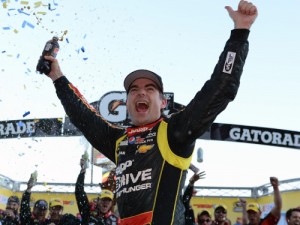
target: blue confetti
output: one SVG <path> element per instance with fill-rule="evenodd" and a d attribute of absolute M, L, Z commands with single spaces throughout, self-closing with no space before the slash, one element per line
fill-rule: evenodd
<path fill-rule="evenodd" d="M 3 27 L 3 30 L 10 30 L 10 27 Z"/>
<path fill-rule="evenodd" d="M 67 39 L 66 37 L 66 42 L 69 43 L 68 37 Z"/>
<path fill-rule="evenodd" d="M 21 14 L 24 14 L 28 16 L 30 16 L 30 14 L 24 12 L 23 10 L 19 9 L 18 8 L 18 12 Z"/>
<path fill-rule="evenodd" d="M 30 28 L 34 28 L 34 25 L 24 20 L 22 24 L 22 28 L 24 28 L 26 25 L 30 27 Z"/>
<path fill-rule="evenodd" d="M 85 51 L 84 47 L 81 47 L 81 51 L 84 52 L 85 52 Z"/>
<path fill-rule="evenodd" d="M 49 2 L 48 6 L 48 10 L 52 11 L 56 9 L 57 8 L 52 9 L 54 8 L 51 8 L 51 4 Z"/>
<path fill-rule="evenodd" d="M 20 127 L 22 127 L 26 125 L 21 121 L 20 121 L 16 124 Z"/>
<path fill-rule="evenodd" d="M 28 111 L 24 113 L 23 116 L 24 117 L 25 117 L 30 114 L 30 111 Z"/>
<path fill-rule="evenodd" d="M 86 57 L 82 59 L 86 61 L 88 58 L 89 57 Z"/>

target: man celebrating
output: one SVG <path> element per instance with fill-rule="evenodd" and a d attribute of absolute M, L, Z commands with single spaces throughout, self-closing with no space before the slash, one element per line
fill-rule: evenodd
<path fill-rule="evenodd" d="M 46 200 L 42 199 L 37 200 L 34 204 L 32 212 L 30 206 L 31 190 L 34 186 L 36 182 L 36 180 L 31 174 L 31 176 L 27 183 L 27 188 L 22 195 L 20 213 L 20 218 L 21 224 L 32 225 L 46 225 L 47 221 L 46 217 L 48 210 L 48 204 Z"/>
<path fill-rule="evenodd" d="M 49 203 L 49 218 L 47 219 L 47 223 L 50 225 L 80 225 L 80 223 L 79 219 L 75 217 L 75 216 L 69 213 L 63 214 L 64 207 L 62 199 L 58 198 L 52 198 Z"/>
<path fill-rule="evenodd" d="M 270 177 L 270 182 L 273 188 L 274 201 L 274 205 L 270 212 L 262 219 L 261 220 L 261 216 L 262 212 L 260 207 L 259 204 L 255 203 L 256 202 L 251 202 L 247 204 L 245 200 L 243 199 L 240 200 L 242 204 L 243 210 L 243 224 L 254 225 L 277 225 L 281 216 L 282 202 L 281 193 L 280 195 L 279 186 L 279 182 L 277 178 L 275 177 Z"/>
<path fill-rule="evenodd" d="M 113 194 L 110 190 L 104 189 L 103 189 L 100 194 L 97 207 L 98 212 L 98 216 L 102 218 L 106 225 L 107 224 L 111 225 L 115 225 L 119 224 L 119 219 L 112 211 L 114 195 Z"/>
<path fill-rule="evenodd" d="M 300 208 L 290 208 L 286 213 L 286 219 L 287 225 L 299 225 L 300 223 Z"/>
<path fill-rule="evenodd" d="M 0 210 L 0 221 L 4 224 L 16 225 L 20 224 L 19 209 L 20 205 L 20 201 L 18 197 L 16 196 L 10 196 L 8 199 L 5 210 L 4 211 Z"/>
<path fill-rule="evenodd" d="M 81 223 L 84 225 L 90 224 L 99 225 L 117 225 L 120 223 L 119 219 L 112 211 L 114 196 L 113 192 L 107 189 L 102 189 L 100 194 L 96 201 L 90 202 L 86 193 L 84 189 L 84 182 L 86 170 L 86 159 L 82 156 L 80 163 L 81 169 L 76 182 L 75 189 L 75 195 L 77 203 L 78 208 L 82 219 Z"/>
<path fill-rule="evenodd" d="M 249 30 L 257 16 L 257 9 L 252 3 L 241 0 L 236 11 L 228 6 L 226 8 L 234 23 L 234 27 L 211 77 L 186 107 L 185 109 L 169 117 L 163 116 L 162 111 L 167 103 L 163 93 L 163 83 L 160 76 L 149 70 L 137 70 L 129 74 L 124 81 L 124 86 L 127 93 L 126 107 L 132 124 L 129 128 L 116 127 L 104 120 L 101 116 L 85 99 L 63 74 L 57 60 L 49 55 L 44 58 L 51 61 L 51 71 L 48 75 L 54 83 L 58 97 L 71 121 L 84 135 L 91 144 L 117 165 L 116 174 L 116 197 L 122 225 L 128 224 L 132 225 L 149 224 L 161 225 L 184 224 L 184 207 L 180 196 L 185 180 L 185 172 L 190 164 L 196 139 L 209 128 L 219 113 L 225 109 L 229 102 L 233 100 L 237 93 L 243 68 L 248 52 L 248 40 Z"/>

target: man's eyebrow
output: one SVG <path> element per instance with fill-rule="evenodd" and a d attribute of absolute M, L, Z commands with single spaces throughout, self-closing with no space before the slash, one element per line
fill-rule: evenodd
<path fill-rule="evenodd" d="M 150 84 L 146 84 L 145 87 L 153 87 L 157 89 L 159 89 L 157 85 L 154 83 L 148 83 Z M 138 85 L 131 85 L 129 89 L 129 90 L 133 88 L 138 88 Z"/>
<path fill-rule="evenodd" d="M 144 86 L 147 87 L 153 87 L 157 89 L 158 89 L 158 87 L 155 83 L 151 83 Z"/>

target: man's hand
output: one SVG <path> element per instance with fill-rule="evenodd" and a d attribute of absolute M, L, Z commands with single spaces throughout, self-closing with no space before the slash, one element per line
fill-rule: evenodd
<path fill-rule="evenodd" d="M 86 165 L 87 165 L 86 161 L 84 157 L 83 157 L 80 159 L 81 173 L 85 173 L 86 171 Z"/>
<path fill-rule="evenodd" d="M 27 183 L 27 190 L 29 193 L 34 185 L 35 185 L 36 181 L 31 175 L 30 178 Z"/>
<path fill-rule="evenodd" d="M 274 177 L 270 177 L 270 182 L 273 187 L 274 188 L 278 188 L 279 184 L 278 178 Z"/>
<path fill-rule="evenodd" d="M 258 12 L 256 6 L 252 4 L 253 3 L 246 1 L 242 0 L 239 2 L 238 9 L 235 11 L 229 6 L 224 7 L 226 8 L 229 14 L 229 15 L 232 19 L 234 21 L 235 29 L 250 29 L 251 26 L 254 22 L 258 14 Z"/>
<path fill-rule="evenodd" d="M 45 59 L 51 61 L 51 72 L 46 76 L 49 76 L 52 80 L 53 81 L 54 81 L 59 78 L 63 76 L 63 74 L 61 70 L 58 62 L 57 59 L 51 56 L 44 56 Z"/>
<path fill-rule="evenodd" d="M 12 209 L 8 208 L 7 207 L 5 211 L 4 212 L 4 216 L 5 214 L 7 218 L 8 217 L 12 219 L 16 219 L 14 218 L 16 217 L 14 211 Z"/>
<path fill-rule="evenodd" d="M 243 198 L 239 198 L 239 202 L 242 207 L 246 207 L 247 203 L 247 201 Z"/>
<path fill-rule="evenodd" d="M 203 171 L 199 173 L 196 173 L 191 177 L 189 181 L 191 185 L 192 184 L 193 186 L 194 183 L 200 179 L 204 179 L 206 174 L 205 171 Z"/>

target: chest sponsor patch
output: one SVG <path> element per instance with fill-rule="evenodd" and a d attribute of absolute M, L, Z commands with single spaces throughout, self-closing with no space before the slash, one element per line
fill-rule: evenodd
<path fill-rule="evenodd" d="M 134 144 L 135 142 L 135 137 L 129 137 L 128 142 L 130 144 Z"/>
<path fill-rule="evenodd" d="M 154 144 L 150 145 L 143 145 L 139 146 L 139 148 L 137 150 L 138 153 L 145 153 L 150 150 L 154 147 Z"/>

